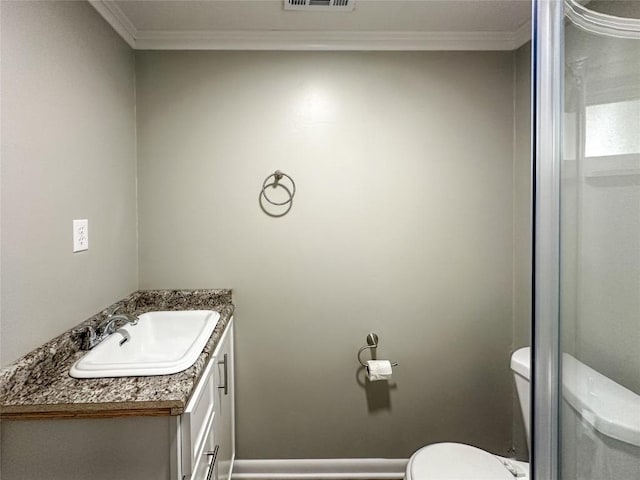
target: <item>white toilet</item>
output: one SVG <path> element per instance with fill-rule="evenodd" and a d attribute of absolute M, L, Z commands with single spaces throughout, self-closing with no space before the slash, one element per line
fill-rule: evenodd
<path fill-rule="evenodd" d="M 475 447 L 457 443 L 438 443 L 421 448 L 409 459 L 404 480 L 529 480 L 529 464 L 495 455 Z M 518 350 L 511 355 L 511 368 L 514 374 L 518 395 L 527 435 L 527 442 L 529 442 L 530 425 L 530 348 L 526 347 Z"/>

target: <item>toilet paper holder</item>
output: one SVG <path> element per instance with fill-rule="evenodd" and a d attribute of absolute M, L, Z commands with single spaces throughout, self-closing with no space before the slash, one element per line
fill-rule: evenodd
<path fill-rule="evenodd" d="M 377 348 L 378 344 L 378 335 L 375 333 L 369 333 L 366 338 L 367 345 L 362 346 L 358 351 L 357 356 L 358 361 L 363 367 L 367 368 L 367 364 L 361 360 L 361 355 L 364 350 Z M 398 366 L 398 362 L 391 362 L 392 367 Z"/>

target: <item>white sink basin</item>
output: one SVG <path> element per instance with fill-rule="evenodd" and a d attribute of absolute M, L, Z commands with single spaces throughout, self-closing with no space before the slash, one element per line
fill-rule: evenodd
<path fill-rule="evenodd" d="M 183 371 L 194 364 L 208 341 L 220 317 L 219 313 L 211 310 L 196 310 L 192 311 L 167 311 L 151 312 L 140 315 L 138 323 L 134 325 L 127 324 L 114 333 L 78 360 L 70 369 L 70 376 L 77 378 L 90 378 L 165 375 Z"/>

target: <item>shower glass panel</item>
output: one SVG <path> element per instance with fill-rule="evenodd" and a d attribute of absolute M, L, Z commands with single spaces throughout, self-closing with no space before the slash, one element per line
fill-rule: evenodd
<path fill-rule="evenodd" d="M 640 479 L 640 2 L 605 1 L 579 2 L 569 0 L 565 3 L 562 144 L 560 168 L 560 258 L 559 332 L 560 336 L 558 428 L 558 480 L 601 480 Z"/>

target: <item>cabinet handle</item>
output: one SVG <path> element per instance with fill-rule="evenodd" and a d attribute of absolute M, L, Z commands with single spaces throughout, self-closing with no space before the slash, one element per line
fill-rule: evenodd
<path fill-rule="evenodd" d="M 211 457 L 211 459 L 208 468 L 208 472 L 206 478 L 206 480 L 211 480 L 214 471 L 215 465 L 216 462 L 219 449 L 219 445 L 216 445 L 213 451 L 210 451 L 205 454 Z"/>
<path fill-rule="evenodd" d="M 224 389 L 224 394 L 227 395 L 228 393 L 228 357 L 226 353 L 225 352 L 222 362 L 218 362 L 219 365 L 224 365 L 224 385 L 222 386 L 218 386 L 219 389 Z"/>

